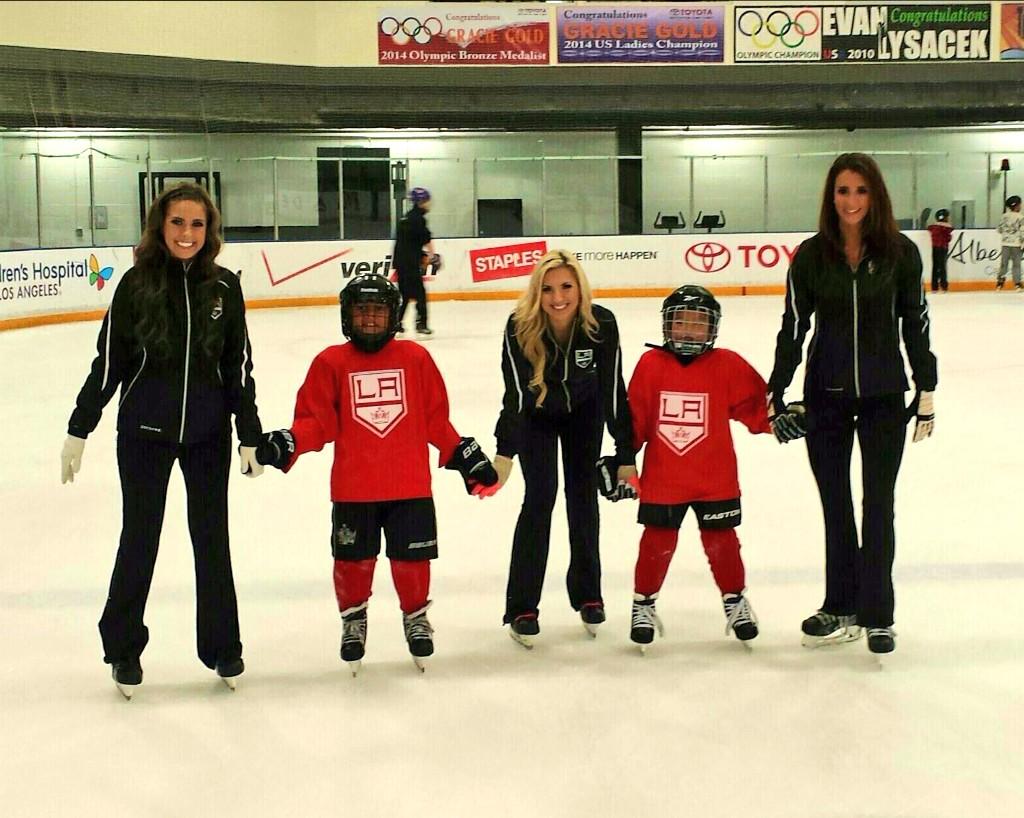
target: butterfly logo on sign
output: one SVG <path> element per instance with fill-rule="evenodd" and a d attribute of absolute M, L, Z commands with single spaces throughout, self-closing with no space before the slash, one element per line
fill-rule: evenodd
<path fill-rule="evenodd" d="M 659 396 L 659 416 L 657 426 L 658 437 L 676 454 L 681 456 L 707 437 L 707 393 L 683 393 L 662 391 Z"/>
<path fill-rule="evenodd" d="M 351 373 L 349 377 L 353 418 L 360 424 L 381 438 L 386 437 L 408 413 L 405 395 L 404 369 Z"/>
<path fill-rule="evenodd" d="M 111 278 L 114 271 L 112 266 L 107 266 L 100 268 L 98 260 L 94 254 L 90 254 L 89 259 L 89 266 L 90 272 L 89 277 L 90 285 L 95 285 L 98 291 L 102 291 L 106 282 Z"/>

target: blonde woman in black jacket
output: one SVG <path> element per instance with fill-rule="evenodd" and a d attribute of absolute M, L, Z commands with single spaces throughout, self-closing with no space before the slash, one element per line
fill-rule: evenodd
<path fill-rule="evenodd" d="M 238 277 L 214 263 L 221 247 L 219 213 L 206 192 L 197 185 L 185 185 L 167 190 L 151 206 L 134 265 L 122 277 L 100 329 L 96 357 L 72 413 L 62 455 L 62 482 L 70 482 L 79 469 L 86 439 L 99 422 L 102 411 L 119 387 L 117 454 L 123 502 L 122 531 L 107 602 L 99 625 L 106 661 L 121 692 L 128 698 L 142 679 L 140 657 L 149 639 L 143 616 L 155 564 L 171 468 L 177 459 L 184 477 L 196 575 L 198 656 L 233 688 L 235 678 L 244 671 L 228 538 L 227 490 L 232 448 L 230 418 L 235 416 L 243 473 L 256 477 L 262 470 L 254 456 L 262 431 L 257 412 L 244 304 Z"/>
<path fill-rule="evenodd" d="M 915 442 L 930 436 L 934 422 L 933 394 L 937 380 L 936 360 L 930 349 L 928 308 L 922 283 L 922 262 L 916 246 L 898 231 L 884 179 L 875 161 L 862 153 L 839 155 L 828 173 L 822 197 L 818 234 L 800 245 L 789 270 L 783 323 L 777 338 L 774 369 L 769 380 L 769 411 L 776 436 L 783 443 L 806 434 L 809 459 L 821 496 L 826 538 L 826 594 L 820 610 L 801 624 L 807 645 L 852 640 L 867 629 L 869 650 L 886 654 L 895 648 L 892 570 L 895 549 L 894 494 L 909 417 L 916 413 Z M 859 544 L 849 475 L 854 436 L 859 440 L 863 472 L 863 517 Z M 803 343 L 813 315 L 814 331 L 807 358 L 803 403 L 785 405 L 783 396 L 801 359 Z M 906 410 L 904 393 L 908 388 L 900 346 L 901 335 L 916 387 L 913 413 Z"/>
<path fill-rule="evenodd" d="M 605 424 L 615 442 L 616 479 L 625 487 L 637 479 L 632 446 L 632 424 L 623 383 L 618 328 L 612 312 L 592 302 L 589 284 L 575 255 L 555 249 L 541 258 L 520 301 L 505 327 L 502 358 L 505 392 L 496 431 L 497 453 L 494 462 L 501 486 L 509 478 L 513 457 L 518 456 L 527 488 L 514 536 L 504 618 L 514 639 L 528 647 L 539 630 L 539 605 L 548 554 L 552 513 L 558 486 L 558 450 L 561 445 L 571 556 L 566 581 L 570 603 L 592 635 L 605 617 L 601 588 L 597 464 Z"/>

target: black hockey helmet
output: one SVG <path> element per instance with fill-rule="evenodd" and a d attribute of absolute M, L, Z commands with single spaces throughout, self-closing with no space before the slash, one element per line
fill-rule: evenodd
<path fill-rule="evenodd" d="M 946 209 L 940 209 L 936 211 L 935 217 L 937 221 L 946 221 L 949 216 L 949 211 Z"/>
<path fill-rule="evenodd" d="M 362 351 L 370 353 L 378 351 L 397 334 L 399 326 L 399 312 L 401 297 L 397 288 L 384 276 L 377 274 L 361 274 L 353 278 L 340 293 L 339 298 L 343 334 Z M 364 334 L 355 330 L 353 318 L 353 307 L 362 304 L 381 304 L 387 306 L 389 312 L 387 326 L 382 332 L 371 335 Z"/>
<path fill-rule="evenodd" d="M 707 288 L 696 285 L 685 285 L 678 288 L 665 299 L 662 305 L 662 318 L 664 347 L 685 360 L 692 359 L 711 349 L 717 338 L 722 306 Z"/>
<path fill-rule="evenodd" d="M 1012 195 L 1006 199 L 1005 204 L 1005 208 L 1008 210 L 1012 210 L 1012 209 L 1021 205 L 1022 201 L 1021 197 L 1018 195 Z"/>

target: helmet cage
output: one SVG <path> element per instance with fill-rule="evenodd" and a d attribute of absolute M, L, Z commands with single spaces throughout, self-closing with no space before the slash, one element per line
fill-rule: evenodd
<path fill-rule="evenodd" d="M 706 306 L 693 304 L 672 304 L 664 307 L 662 311 L 664 344 L 667 349 L 684 358 L 692 358 L 712 349 L 717 338 L 721 311 Z"/>
<path fill-rule="evenodd" d="M 399 310 L 401 298 L 396 287 L 384 277 L 376 274 L 366 274 L 354 277 L 339 295 L 340 305 L 342 332 L 358 349 L 370 353 L 378 351 L 396 335 L 399 327 Z M 362 304 L 380 304 L 388 307 L 388 320 L 385 328 L 382 332 L 368 335 L 356 329 L 354 319 L 354 307 Z"/>

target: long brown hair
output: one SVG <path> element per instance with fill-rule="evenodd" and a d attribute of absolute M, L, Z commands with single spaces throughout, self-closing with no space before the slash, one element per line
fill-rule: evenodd
<path fill-rule="evenodd" d="M 537 392 L 536 406 L 542 406 L 548 390 L 543 379 L 547 361 L 547 351 L 543 337 L 549 326 L 548 318 L 541 306 L 542 284 L 547 271 L 561 267 L 569 269 L 576 281 L 579 292 L 579 303 L 577 317 L 585 334 L 594 341 L 597 337 L 598 323 L 593 314 L 591 289 L 587 278 L 576 256 L 570 252 L 562 250 L 551 250 L 539 260 L 531 275 L 527 288 L 519 299 L 514 315 L 517 341 L 533 371 L 529 387 Z"/>
<path fill-rule="evenodd" d="M 215 262 L 222 246 L 220 213 L 206 190 L 199 185 L 188 183 L 167 189 L 153 202 L 147 214 L 145 228 L 135 252 L 136 284 L 136 334 L 142 344 L 164 358 L 170 353 L 168 305 L 169 267 L 183 263 L 172 256 L 164 241 L 163 229 L 168 209 L 175 202 L 185 200 L 201 204 L 207 213 L 205 244 L 189 263 L 189 275 L 198 276 L 198 302 L 193 310 L 197 339 L 207 353 L 212 355 L 214 344 L 213 334 L 209 332 L 209 318 L 216 294 L 214 290 L 220 272 Z"/>
<path fill-rule="evenodd" d="M 893 215 L 891 200 L 880 169 L 874 159 L 864 153 L 844 153 L 837 157 L 830 168 L 824 186 L 819 217 L 819 232 L 825 238 L 826 252 L 835 259 L 841 259 L 844 254 L 843 240 L 840 232 L 838 216 L 834 201 L 836 178 L 844 171 L 852 171 L 862 176 L 867 184 L 870 198 L 868 211 L 861 225 L 862 239 L 870 255 L 880 260 L 893 260 L 899 252 L 899 229 Z"/>

